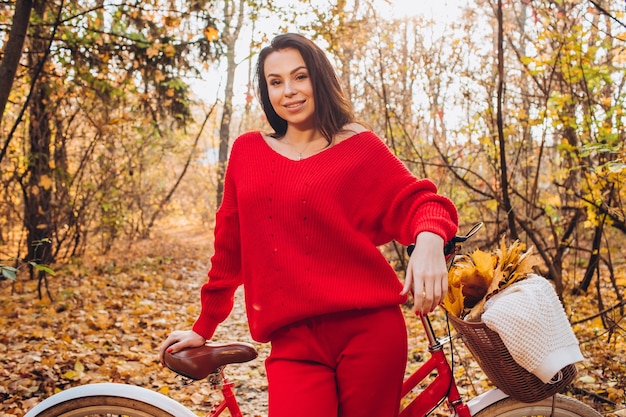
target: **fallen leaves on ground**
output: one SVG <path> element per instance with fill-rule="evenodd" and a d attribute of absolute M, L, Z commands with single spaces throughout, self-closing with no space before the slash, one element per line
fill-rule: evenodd
<path fill-rule="evenodd" d="M 69 387 L 96 382 L 116 382 L 138 385 L 171 397 L 203 416 L 220 397 L 205 380 L 185 386 L 175 374 L 161 366 L 157 358 L 158 346 L 172 330 L 189 328 L 199 312 L 199 288 L 205 281 L 212 247 L 210 230 L 176 228 L 151 239 L 127 245 L 120 245 L 106 255 L 92 254 L 60 269 L 55 277 L 48 278 L 55 301 L 36 299 L 36 283 L 21 275 L 13 285 L 6 281 L 0 282 L 0 327 L 4 330 L 0 336 L 0 415 L 20 417 L 41 400 Z M 571 394 L 589 403 L 594 400 L 588 394 L 608 399 L 624 407 L 624 376 L 626 372 L 623 331 L 608 343 L 606 332 L 597 320 L 574 328 L 581 341 L 583 352 L 590 360 L 581 365 Z M 235 384 L 237 395 L 245 417 L 265 416 L 267 403 L 265 372 L 263 362 L 269 351 L 269 345 L 255 343 L 260 357 L 252 362 L 227 367 L 227 374 Z M 467 400 L 492 386 L 457 339 L 454 343 L 455 373 L 462 394 Z M 219 327 L 214 341 L 250 341 L 241 292 L 239 290 L 235 308 L 229 319 Z M 428 358 L 425 338 L 418 320 L 406 309 L 410 351 L 407 373 L 412 371 Z M 448 330 L 445 317 L 440 309 L 433 317 L 433 325 L 440 336 Z M 577 319 L 594 312 L 582 310 L 576 312 Z M 447 415 L 441 408 L 434 415 Z M 584 301 L 593 306 L 593 299 Z"/>

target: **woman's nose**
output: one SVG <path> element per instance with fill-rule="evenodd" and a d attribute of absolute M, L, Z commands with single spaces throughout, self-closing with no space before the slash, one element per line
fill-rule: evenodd
<path fill-rule="evenodd" d="M 294 95 L 297 91 L 293 82 L 287 81 L 286 81 L 284 85 L 284 93 L 286 96 L 290 96 Z"/>

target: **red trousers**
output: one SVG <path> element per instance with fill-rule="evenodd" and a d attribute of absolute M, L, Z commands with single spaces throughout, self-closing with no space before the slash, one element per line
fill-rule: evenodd
<path fill-rule="evenodd" d="M 397 417 L 399 410 L 401 390 L 407 359 L 407 333 L 403 315 L 399 306 L 375 309 L 350 311 L 326 315 L 304 320 L 276 331 L 272 336 L 272 348 L 266 363 L 268 382 L 269 417 Z"/>

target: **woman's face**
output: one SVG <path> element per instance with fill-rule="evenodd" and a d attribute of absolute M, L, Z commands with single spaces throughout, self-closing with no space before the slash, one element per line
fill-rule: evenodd
<path fill-rule="evenodd" d="M 302 129 L 309 129 L 314 127 L 314 114 L 315 106 L 313 94 L 313 89 L 309 73 L 304 61 L 299 51 L 292 48 L 271 52 L 266 58 L 264 64 L 265 80 L 267 84 L 269 100 L 276 113 L 290 125 Z"/>

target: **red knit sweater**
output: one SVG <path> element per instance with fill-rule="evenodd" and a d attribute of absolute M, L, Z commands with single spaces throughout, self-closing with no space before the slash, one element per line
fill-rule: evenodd
<path fill-rule="evenodd" d="M 259 132 L 250 132 L 240 136 L 233 145 L 226 174 L 223 201 L 216 215 L 214 251 L 208 281 L 201 289 L 202 310 L 192 329 L 209 340 L 218 324 L 226 319 L 232 309 L 235 289 L 243 283 L 251 337 L 260 342 L 268 341 L 272 332 L 288 324 L 317 315 L 348 310 L 402 304 L 406 299 L 400 295 L 402 286 L 396 274 L 377 247 L 394 239 L 405 245 L 412 243 L 421 231 L 431 231 L 448 240 L 457 232 L 457 211 L 450 200 L 437 194 L 436 186 L 429 180 L 415 178 L 376 135 L 370 132 L 359 133 L 319 153 L 300 161 L 291 160 L 275 152 L 264 140 Z"/>

